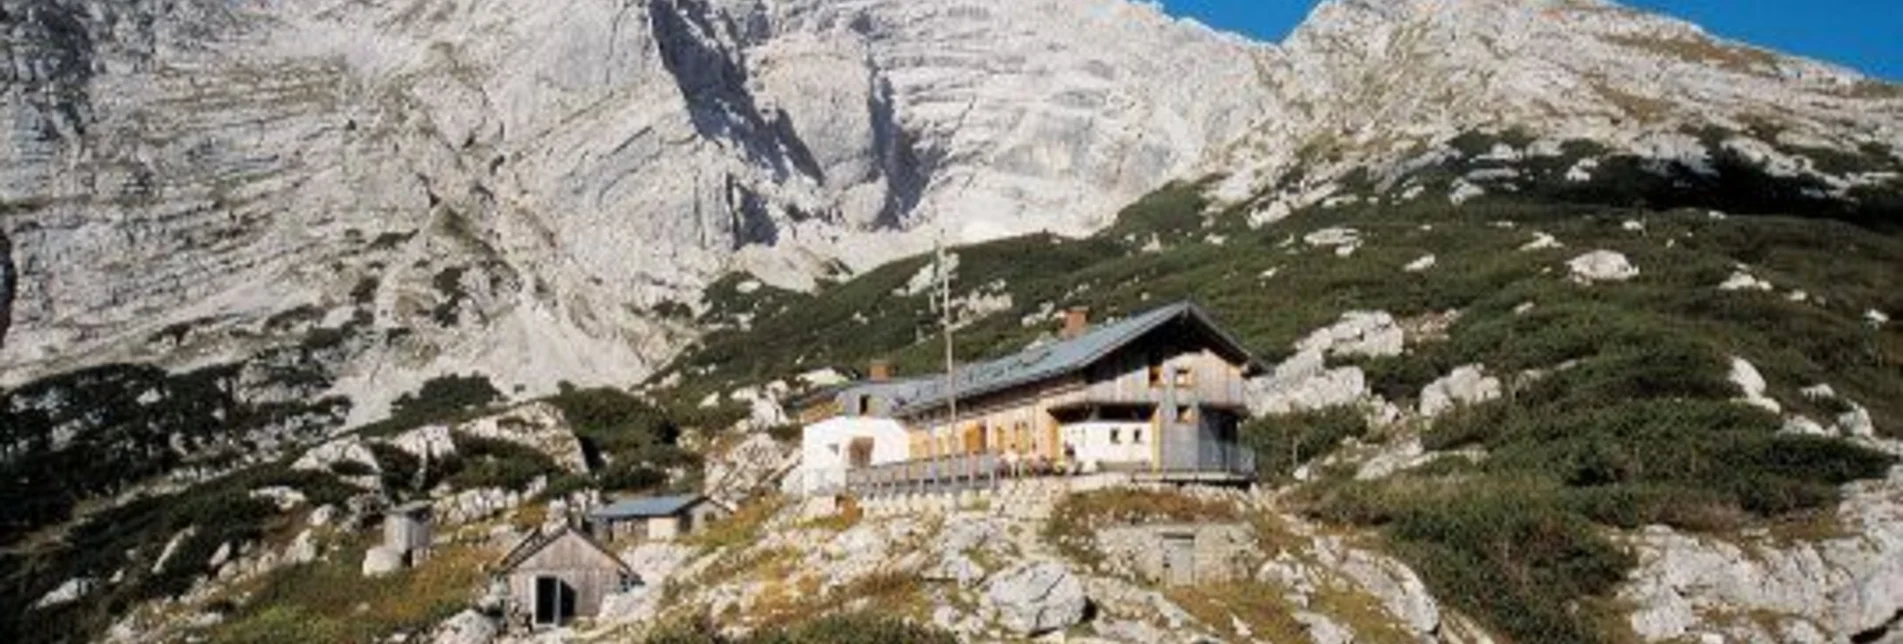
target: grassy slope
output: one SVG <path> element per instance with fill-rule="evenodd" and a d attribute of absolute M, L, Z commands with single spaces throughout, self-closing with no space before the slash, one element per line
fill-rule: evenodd
<path fill-rule="evenodd" d="M 1192 186 L 1173 186 L 1130 207 L 1113 230 L 1082 241 L 1033 236 L 960 249 L 959 291 L 1001 282 L 1016 308 L 975 322 L 958 336 L 963 359 L 1011 352 L 1053 327 L 1020 321 L 1045 306 L 1089 305 L 1100 316 L 1122 315 L 1171 300 L 1194 297 L 1266 358 L 1283 356 L 1292 342 L 1348 310 L 1385 310 L 1403 318 L 1450 310 L 1463 312 L 1444 341 L 1414 345 L 1404 357 L 1364 361 L 1377 389 L 1405 407 L 1425 384 L 1457 365 L 1481 362 L 1498 374 L 1573 365 L 1503 400 L 1466 410 L 1426 431 L 1430 450 L 1482 446 L 1492 456 L 1476 466 L 1439 465 L 1382 482 L 1357 484 L 1331 477 L 1308 487 L 1308 511 L 1327 520 L 1376 528 L 1447 598 L 1517 640 L 1592 641 L 1608 637 L 1606 596 L 1632 565 L 1629 556 L 1604 537 L 1605 528 L 1660 522 L 1706 532 L 1803 517 L 1835 500 L 1837 483 L 1882 474 L 1892 459 L 1841 441 L 1777 435 L 1778 418 L 1732 402 L 1739 392 L 1724 378 L 1732 355 L 1757 364 L 1786 408 L 1827 422 L 1841 407 L 1803 399 L 1797 389 L 1822 382 L 1869 408 L 1879 427 L 1893 436 L 1903 418 L 1903 331 L 1866 325 L 1865 310 L 1903 311 L 1903 240 L 1889 227 L 1858 226 L 1895 214 L 1804 208 L 1802 215 L 1710 216 L 1704 209 L 1654 209 L 1620 199 L 1591 204 L 1597 195 L 1630 195 L 1616 184 L 1534 189 L 1453 207 L 1435 197 L 1402 204 L 1313 209 L 1259 230 L 1247 230 L 1237 212 L 1207 215 Z M 940 345 L 920 337 L 932 318 L 925 298 L 896 292 L 926 261 L 902 261 L 814 294 L 721 292 L 711 323 L 735 312 L 754 312 L 752 328 L 715 333 L 678 363 L 692 395 L 823 366 L 851 368 L 873 357 L 892 357 L 909 372 L 931 371 Z M 1565 260 L 1601 247 L 1625 253 L 1643 272 L 1632 282 L 1584 287 L 1566 281 Z M 1366 245 L 1347 258 L 1303 244 L 1301 236 L 1329 225 L 1359 229 Z M 1716 290 L 1738 263 L 1779 287 L 1775 292 Z M 1253 423 L 1250 438 L 1276 450 L 1287 420 Z M 1364 431 L 1325 414 L 1303 420 L 1336 436 Z M 1535 230 L 1555 235 L 1565 248 L 1521 252 Z M 1428 253 L 1438 257 L 1435 269 L 1407 274 L 1401 267 Z M 1651 182 L 1649 203 L 1703 203 L 1697 193 L 1662 200 Z M 1449 172 L 1428 170 L 1419 182 L 1447 181 Z M 1561 172 L 1570 164 L 1556 161 L 1540 172 Z M 1810 295 L 1805 303 L 1788 298 L 1794 288 Z M 1163 250 L 1142 251 L 1154 237 Z M 1326 451 L 1305 443 L 1305 456 Z"/>

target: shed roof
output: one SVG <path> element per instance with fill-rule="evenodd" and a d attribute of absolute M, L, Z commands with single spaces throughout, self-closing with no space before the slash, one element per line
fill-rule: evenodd
<path fill-rule="evenodd" d="M 567 524 L 555 530 L 538 530 L 530 535 L 507 553 L 501 561 L 499 566 L 501 570 L 512 571 L 539 552 L 566 537 L 573 537 L 607 557 L 624 574 L 633 574 L 633 570 L 620 557 L 586 534 Z"/>
<path fill-rule="evenodd" d="M 432 501 L 427 500 L 418 500 L 391 507 L 386 514 L 395 515 L 413 515 L 429 512 L 433 507 Z"/>
<path fill-rule="evenodd" d="M 595 510 L 589 514 L 595 518 L 610 520 L 672 516 L 707 499 L 702 495 L 679 495 L 675 496 L 645 497 L 622 500 Z"/>
<path fill-rule="evenodd" d="M 962 367 L 956 373 L 956 395 L 960 397 L 978 396 L 1078 371 L 1170 322 L 1184 320 L 1196 323 L 1212 337 L 1214 348 L 1245 364 L 1250 371 L 1264 368 L 1243 345 L 1216 324 L 1206 311 L 1193 302 L 1184 301 L 1165 306 L 1093 329 L 1075 338 L 1033 348 L 1004 358 Z M 910 390 L 893 396 L 901 402 L 897 413 L 906 414 L 927 410 L 945 404 L 948 398 L 943 377 L 884 384 L 902 386 Z"/>

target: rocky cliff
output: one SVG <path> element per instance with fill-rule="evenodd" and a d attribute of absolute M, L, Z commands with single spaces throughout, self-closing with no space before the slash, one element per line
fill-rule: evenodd
<path fill-rule="evenodd" d="M 1269 50 L 1120 1 L 836 2 L 653 1 L 305 3 L 111 2 L 8 2 L 5 89 L 8 154 L 0 173 L 12 297 L 3 354 L 6 384 L 102 360 L 210 361 L 286 340 L 257 323 L 287 311 L 309 310 L 312 324 L 388 340 L 346 361 L 341 387 L 371 408 L 430 374 L 473 367 L 509 384 L 547 392 L 555 381 L 629 382 L 692 335 L 654 311 L 698 301 L 698 289 L 726 270 L 747 270 L 797 287 L 838 268 L 863 268 L 923 247 L 940 231 L 971 241 L 1044 229 L 1080 233 L 1102 225 L 1117 205 L 1179 174 L 1265 117 L 1275 102 L 1260 73 Z M 163 329 L 180 342 L 150 341 Z"/>

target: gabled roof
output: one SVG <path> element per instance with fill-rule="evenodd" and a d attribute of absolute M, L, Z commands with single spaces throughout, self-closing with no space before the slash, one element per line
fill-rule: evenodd
<path fill-rule="evenodd" d="M 1259 371 L 1265 369 L 1243 345 L 1216 324 L 1207 312 L 1193 302 L 1184 301 L 1162 307 L 1093 329 L 1075 338 L 1029 349 L 1012 356 L 958 368 L 956 395 L 961 398 L 982 395 L 1075 372 L 1081 370 L 1165 325 L 1179 320 L 1193 322 L 1209 333 L 1215 349 L 1244 364 L 1246 370 Z M 947 398 L 944 378 L 924 378 L 916 380 L 890 384 L 910 389 L 894 397 L 901 402 L 897 413 L 904 414 L 927 410 L 946 403 Z"/>
<path fill-rule="evenodd" d="M 633 575 L 633 570 L 622 559 L 590 536 L 569 525 L 564 525 L 558 529 L 552 531 L 539 529 L 510 550 L 499 563 L 499 569 L 503 571 L 511 571 L 544 549 L 570 534 L 614 562 L 622 574 Z"/>
<path fill-rule="evenodd" d="M 599 508 L 589 514 L 592 518 L 615 520 L 672 516 L 706 499 L 704 495 L 679 495 L 677 496 L 647 497 L 627 499 Z"/>

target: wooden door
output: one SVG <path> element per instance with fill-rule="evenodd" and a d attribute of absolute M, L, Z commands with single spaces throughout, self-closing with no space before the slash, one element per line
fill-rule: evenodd
<path fill-rule="evenodd" d="M 1196 584 L 1194 536 L 1188 535 L 1164 535 L 1163 542 L 1164 583 L 1170 586 L 1187 586 Z"/>

